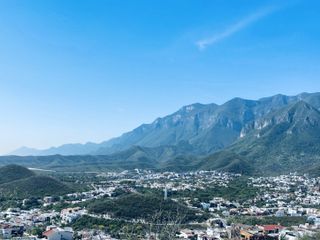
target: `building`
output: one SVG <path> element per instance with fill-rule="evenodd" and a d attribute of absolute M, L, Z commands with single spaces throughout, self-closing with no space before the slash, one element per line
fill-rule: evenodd
<path fill-rule="evenodd" d="M 284 227 L 280 225 L 264 225 L 262 226 L 263 232 L 264 234 L 270 238 L 278 239 L 280 234 L 280 231 L 284 229 Z"/>
<path fill-rule="evenodd" d="M 51 229 L 46 231 L 42 234 L 46 239 L 51 240 L 72 240 L 73 238 L 73 230 L 70 228 L 63 228 L 65 229 L 59 228 L 53 228 Z"/>
<path fill-rule="evenodd" d="M 10 239 L 14 237 L 22 237 L 24 233 L 24 228 L 23 226 L 19 226 L 8 224 L 3 224 L 1 225 L 0 226 L 0 239 Z"/>

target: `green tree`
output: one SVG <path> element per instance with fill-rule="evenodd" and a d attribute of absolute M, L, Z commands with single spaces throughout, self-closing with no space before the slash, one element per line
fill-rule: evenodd
<path fill-rule="evenodd" d="M 320 233 L 318 233 L 308 236 L 304 236 L 298 239 L 301 240 L 319 240 L 320 238 Z"/>

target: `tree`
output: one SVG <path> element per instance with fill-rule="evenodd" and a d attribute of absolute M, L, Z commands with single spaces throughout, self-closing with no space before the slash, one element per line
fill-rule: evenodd
<path fill-rule="evenodd" d="M 240 229 L 238 225 L 232 224 L 231 233 L 231 239 L 237 240 L 241 239 L 240 233 Z"/>
<path fill-rule="evenodd" d="M 319 240 L 320 238 L 320 233 L 319 232 L 312 235 L 306 235 L 302 237 L 299 238 L 299 240 Z"/>
<path fill-rule="evenodd" d="M 181 224 L 185 218 L 185 214 L 180 212 L 178 208 L 176 211 L 172 212 L 166 212 L 166 213 L 161 210 L 160 210 L 153 215 L 150 222 L 149 221 L 147 232 L 148 239 L 165 240 L 170 239 L 174 239 L 177 233 L 180 229 L 181 228 Z"/>
<path fill-rule="evenodd" d="M 124 238 L 127 240 L 135 240 L 139 239 L 156 240 L 163 240 L 174 239 L 179 231 L 182 223 L 185 217 L 185 214 L 181 213 L 178 208 L 176 211 L 170 212 L 160 210 L 153 214 L 148 222 L 144 224 L 145 228 L 142 234 L 141 233 L 143 229 L 137 229 L 142 225 L 137 225 L 133 224 L 131 225 L 127 225 L 122 229 Z M 144 239 L 142 235 L 143 235 L 146 237 Z"/>
<path fill-rule="evenodd" d="M 42 238 L 42 233 L 43 233 L 45 229 L 40 227 L 36 227 L 32 229 L 31 234 L 38 237 L 38 238 Z"/>
<path fill-rule="evenodd" d="M 140 225 L 130 224 L 131 225 L 127 225 L 122 228 L 123 236 L 124 236 L 126 240 L 135 240 L 142 239 L 141 232 L 142 234 L 142 230 Z"/>

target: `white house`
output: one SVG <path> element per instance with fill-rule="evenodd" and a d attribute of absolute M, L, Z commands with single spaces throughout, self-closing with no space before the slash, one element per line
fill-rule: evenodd
<path fill-rule="evenodd" d="M 63 228 L 65 229 L 59 228 L 53 228 L 49 230 L 44 232 L 43 235 L 46 239 L 51 240 L 72 240 L 73 238 L 73 232 L 71 228 Z"/>

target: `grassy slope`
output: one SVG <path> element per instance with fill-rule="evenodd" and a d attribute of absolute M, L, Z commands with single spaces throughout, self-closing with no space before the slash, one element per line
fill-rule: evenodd
<path fill-rule="evenodd" d="M 64 184 L 50 177 L 42 176 L 34 176 L 14 181 L 0 185 L 0 190 L 3 195 L 8 197 L 9 196 L 16 198 L 20 198 L 39 197 L 54 195 L 58 196 L 64 194 L 71 192 L 70 188 Z"/>
<path fill-rule="evenodd" d="M 36 175 L 31 171 L 26 168 L 16 165 L 15 165 L 11 164 L 13 165 L 8 165 L 0 168 L 0 184 L 1 184 L 17 180 L 29 177 Z"/>
<path fill-rule="evenodd" d="M 198 218 L 195 214 L 195 212 L 190 210 L 185 206 L 175 202 L 171 200 L 164 201 L 162 197 L 161 197 L 156 194 L 150 194 L 132 193 L 123 195 L 116 199 L 110 200 L 109 198 L 96 200 L 88 204 L 87 209 L 91 212 L 99 214 L 108 213 L 115 217 L 131 219 L 132 218 L 140 218 L 149 219 L 161 211 L 163 215 L 168 217 L 173 214 L 180 214 L 184 216 L 184 221 L 194 220 Z"/>
<path fill-rule="evenodd" d="M 4 167 L 0 168 L 0 178 L 1 182 L 0 187 L 0 196 L 7 199 L 14 198 L 18 198 L 20 199 L 32 197 L 42 197 L 48 195 L 59 195 L 67 193 L 73 191 L 70 187 L 55 179 L 50 177 L 37 175 L 33 172 L 23 167 L 16 165 L 9 165 Z"/>

